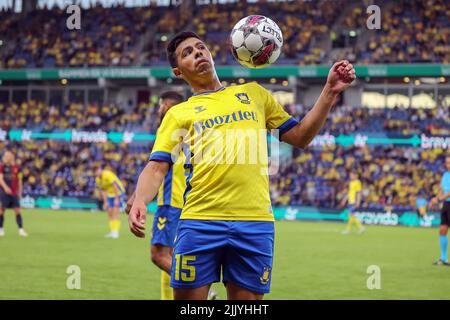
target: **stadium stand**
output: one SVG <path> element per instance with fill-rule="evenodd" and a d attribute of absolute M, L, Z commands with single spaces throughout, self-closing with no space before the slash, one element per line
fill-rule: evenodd
<path fill-rule="evenodd" d="M 450 9 L 445 0 L 386 1 L 384 5 L 393 9 L 382 11 L 383 30 L 367 35 L 365 30 L 367 17 L 365 1 L 353 1 L 351 9 L 342 16 L 343 0 L 331 1 L 306 1 L 249 3 L 244 1 L 231 4 L 197 5 L 188 15 L 181 7 L 171 8 L 154 6 L 129 8 L 122 6 L 107 8 L 98 5 L 83 11 L 83 28 L 75 32 L 64 28 L 66 14 L 59 8 L 46 9 L 28 13 L 26 17 L 8 12 L 0 12 L 0 33 L 5 44 L 0 52 L 0 67 L 5 68 L 115 66 L 150 66 L 167 65 L 164 49 L 168 37 L 181 30 L 190 29 L 204 37 L 218 63 L 225 65 L 234 63 L 230 53 L 222 48 L 232 27 L 242 16 L 253 14 L 268 15 L 278 22 L 284 34 L 283 52 L 277 63 L 282 64 L 300 65 L 316 63 L 327 63 L 343 57 L 357 63 L 400 63 L 423 62 L 450 63 Z M 344 31 L 352 30 L 355 39 L 347 43 L 344 50 L 330 51 L 332 44 L 340 41 Z"/>

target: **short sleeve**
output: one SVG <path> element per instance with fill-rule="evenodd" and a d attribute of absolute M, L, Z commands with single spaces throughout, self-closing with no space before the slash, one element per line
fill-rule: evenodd
<path fill-rule="evenodd" d="M 448 188 L 450 188 L 450 174 L 447 172 L 446 171 L 442 177 L 441 182 L 441 188 L 445 190 Z"/>
<path fill-rule="evenodd" d="M 157 132 L 156 139 L 155 143 L 149 158 L 150 161 L 154 160 L 163 161 L 168 163 L 172 165 L 176 160 L 179 154 L 179 149 L 184 136 L 184 131 L 179 122 L 173 114 L 171 108 L 164 117 L 162 122 Z"/>
<path fill-rule="evenodd" d="M 4 165 L 0 164 L 0 174 L 3 174 L 4 170 L 3 166 Z"/>
<path fill-rule="evenodd" d="M 264 98 L 264 102 L 263 100 L 265 110 L 266 124 L 266 129 L 278 129 L 281 137 L 281 135 L 289 130 L 293 127 L 298 124 L 298 121 L 286 112 L 282 106 L 277 102 L 269 91 L 262 87 L 263 86 L 258 85 L 261 91 L 261 94 Z"/>

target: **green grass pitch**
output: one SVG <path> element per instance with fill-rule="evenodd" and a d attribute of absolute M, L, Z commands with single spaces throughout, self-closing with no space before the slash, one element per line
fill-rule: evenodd
<path fill-rule="evenodd" d="M 271 291 L 265 298 L 270 299 L 450 299 L 450 267 L 433 266 L 432 262 L 438 257 L 438 231 L 434 229 L 370 226 L 364 235 L 343 235 L 339 233 L 344 227 L 342 223 L 296 222 L 276 222 L 276 242 Z M 103 238 L 108 230 L 106 214 L 98 212 L 34 210 L 24 210 L 24 224 L 30 236 L 26 238 L 19 238 L 12 211 L 7 211 L 5 224 L 6 236 L 0 239 L 0 299 L 160 299 L 160 271 L 149 261 L 149 238 L 139 240 L 129 232 L 126 217 L 122 214 L 122 229 L 121 238 L 116 240 Z M 71 264 L 81 267 L 81 290 L 66 289 L 67 269 Z M 381 289 L 368 290 L 367 285 L 369 265 L 378 265 L 381 271 Z M 215 287 L 219 294 L 219 299 L 225 299 L 225 290 L 220 282 Z M 148 230 L 150 229 L 152 216 L 148 220 Z"/>

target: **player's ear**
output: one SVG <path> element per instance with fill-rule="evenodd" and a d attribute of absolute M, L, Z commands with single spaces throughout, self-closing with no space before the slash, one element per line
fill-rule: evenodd
<path fill-rule="evenodd" d="M 173 73 L 177 78 L 182 79 L 182 74 L 181 70 L 177 67 L 173 67 L 175 68 L 172 68 Z"/>

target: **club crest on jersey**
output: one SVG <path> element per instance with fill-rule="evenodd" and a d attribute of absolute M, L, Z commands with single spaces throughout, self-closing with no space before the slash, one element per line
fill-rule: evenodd
<path fill-rule="evenodd" d="M 271 269 L 270 267 L 264 267 L 262 277 L 260 277 L 261 284 L 266 285 L 269 281 Z"/>
<path fill-rule="evenodd" d="M 235 94 L 235 95 L 241 103 L 246 104 L 250 104 L 250 100 L 247 94 L 248 93 L 239 93 Z"/>

